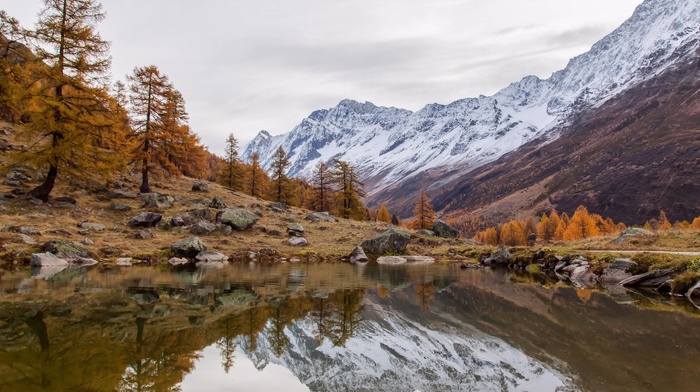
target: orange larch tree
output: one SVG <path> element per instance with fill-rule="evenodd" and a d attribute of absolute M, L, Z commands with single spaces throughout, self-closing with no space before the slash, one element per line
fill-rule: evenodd
<path fill-rule="evenodd" d="M 419 230 L 426 230 L 431 229 L 435 221 L 435 213 L 432 206 L 429 201 L 424 191 L 422 191 L 420 196 L 415 205 L 414 212 L 416 219 L 411 223 L 412 229 Z"/>

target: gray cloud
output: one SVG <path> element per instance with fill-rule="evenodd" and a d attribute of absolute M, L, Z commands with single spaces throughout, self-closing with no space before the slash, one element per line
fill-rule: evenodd
<path fill-rule="evenodd" d="M 155 64 L 168 75 L 186 99 L 192 126 L 215 152 L 219 152 L 227 134 L 233 132 L 242 140 L 250 140 L 261 128 L 276 133 L 287 132 L 315 109 L 332 107 L 345 98 L 417 110 L 431 102 L 447 103 L 466 97 L 493 93 L 529 74 L 545 77 L 565 66 L 570 57 L 580 54 L 626 19 L 642 0 L 535 0 L 528 2 L 513 0 L 437 0 L 430 2 L 415 0 L 294 0 L 233 0 L 229 1 L 211 0 L 102 0 L 108 17 L 98 28 L 104 37 L 112 41 L 113 73 L 115 79 L 121 79 L 136 66 Z M 3 8 L 27 25 L 32 25 L 42 0 L 4 0 Z"/>

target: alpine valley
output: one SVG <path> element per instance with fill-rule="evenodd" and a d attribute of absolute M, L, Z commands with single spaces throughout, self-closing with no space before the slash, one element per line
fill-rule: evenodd
<path fill-rule="evenodd" d="M 545 81 L 530 75 L 489 97 L 465 98 L 446 105 L 428 104 L 418 112 L 345 100 L 333 108 L 314 111 L 289 133 L 273 136 L 264 130 L 240 150 L 245 158 L 257 152 L 268 169 L 275 150 L 282 146 L 292 159 L 288 175 L 310 178 L 315 164 L 337 158 L 355 164 L 365 184 L 367 205 L 376 207 L 385 202 L 399 217 L 410 217 L 417 193 L 424 188 L 443 217 L 472 212 L 482 215 L 526 216 L 553 208 L 571 213 L 581 203 L 594 212 L 633 224 L 640 223 L 664 209 L 671 220 L 700 215 L 697 197 L 700 192 L 700 0 L 646 0 L 625 23 Z"/>

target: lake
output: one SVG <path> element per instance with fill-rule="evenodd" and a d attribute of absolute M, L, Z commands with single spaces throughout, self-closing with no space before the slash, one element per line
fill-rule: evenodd
<path fill-rule="evenodd" d="M 0 391 L 309 391 L 696 391 L 700 364 L 700 311 L 691 301 L 616 288 L 601 292 L 571 288 L 541 276 L 489 269 L 463 270 L 452 264 L 393 266 L 370 264 L 360 267 L 340 263 L 267 265 L 236 263 L 220 268 L 185 270 L 149 267 L 97 267 L 57 271 L 4 271 L 0 277 Z"/>

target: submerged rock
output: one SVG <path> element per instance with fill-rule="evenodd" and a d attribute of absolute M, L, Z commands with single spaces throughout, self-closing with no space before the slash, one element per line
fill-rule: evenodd
<path fill-rule="evenodd" d="M 404 252 L 410 240 L 410 234 L 402 230 L 399 230 L 395 228 L 391 228 L 372 238 L 362 242 L 361 247 L 369 253 L 373 254 L 400 253 Z"/>

